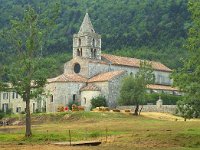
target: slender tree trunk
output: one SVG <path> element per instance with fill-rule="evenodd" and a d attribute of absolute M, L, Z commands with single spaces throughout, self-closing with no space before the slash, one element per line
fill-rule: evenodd
<path fill-rule="evenodd" d="M 141 108 L 140 107 L 139 116 L 143 108 L 143 104 Z"/>
<path fill-rule="evenodd" d="M 31 127 L 31 122 L 30 107 L 30 93 L 28 92 L 26 96 L 26 100 L 25 98 L 26 104 L 26 130 L 25 137 L 28 137 L 32 136 Z"/>
<path fill-rule="evenodd" d="M 139 106 L 139 104 L 136 104 L 135 112 L 134 115 L 138 116 Z"/>
<path fill-rule="evenodd" d="M 185 121 L 188 119 L 185 117 L 184 120 Z"/>

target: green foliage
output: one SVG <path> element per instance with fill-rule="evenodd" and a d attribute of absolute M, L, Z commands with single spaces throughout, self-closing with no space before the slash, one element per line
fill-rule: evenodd
<path fill-rule="evenodd" d="M 190 13 L 191 11 L 192 24 L 191 28 L 189 30 L 189 38 L 188 36 L 186 47 L 188 51 L 189 56 L 188 59 L 184 60 L 184 65 L 183 67 L 178 69 L 173 73 L 174 85 L 180 88 L 185 94 L 185 98 L 181 103 L 181 114 L 182 112 L 185 117 L 185 113 L 188 114 L 187 110 L 187 108 L 190 113 L 190 109 L 194 110 L 195 112 L 195 117 L 200 116 L 200 90 L 199 92 L 200 86 L 200 58 L 200 29 L 199 31 L 200 25 L 200 19 L 199 21 L 200 15 L 200 1 L 190 0 L 188 3 Z"/>
<path fill-rule="evenodd" d="M 7 109 L 5 113 L 3 110 L 0 110 L 0 119 L 1 119 L 5 117 L 10 116 L 12 113 L 12 109 Z"/>
<path fill-rule="evenodd" d="M 76 101 L 74 102 L 72 101 L 70 102 L 69 102 L 68 106 L 70 111 L 71 109 L 72 111 L 72 105 L 74 104 L 78 106 L 80 104 Z"/>
<path fill-rule="evenodd" d="M 5 65 L 5 73 L 7 80 L 7 82 L 11 83 L 12 90 L 17 92 L 23 99 L 26 103 L 26 132 L 25 136 L 28 137 L 32 135 L 31 131 L 30 100 L 36 98 L 44 92 L 43 87 L 45 85 L 48 74 L 48 72 L 53 70 L 55 68 L 51 64 L 51 59 L 44 59 L 42 56 L 41 51 L 46 39 L 46 37 L 51 28 L 53 28 L 55 19 L 56 19 L 56 15 L 58 11 L 58 5 L 55 5 L 50 16 L 46 16 L 46 10 L 43 14 L 41 13 L 37 13 L 35 9 L 29 5 L 25 9 L 21 19 L 17 17 L 10 20 L 10 26 L 3 30 L 2 36 L 13 48 L 14 46 L 13 53 L 15 55 L 11 55 L 8 57 L 12 58 L 12 63 Z"/>
<path fill-rule="evenodd" d="M 140 67 L 138 72 L 134 75 L 130 75 L 123 80 L 122 86 L 120 90 L 120 95 L 119 104 L 126 105 L 136 105 L 135 113 L 136 115 L 138 114 L 139 104 L 140 104 L 144 103 L 146 91 L 146 88 L 147 84 L 151 84 L 154 83 L 155 79 L 155 77 L 153 73 L 153 70 L 150 64 L 144 61 L 145 62 L 140 62 Z"/>
<path fill-rule="evenodd" d="M 191 106 L 187 104 L 182 101 L 179 101 L 177 104 L 178 112 L 185 120 L 186 122 L 186 119 L 189 119 L 194 117 L 195 113 L 195 112 L 192 106 Z"/>
<path fill-rule="evenodd" d="M 2 119 L 5 115 L 4 111 L 0 110 L 0 119 Z"/>
<path fill-rule="evenodd" d="M 91 101 L 92 109 L 98 107 L 104 106 L 105 108 L 107 106 L 106 99 L 106 98 L 102 96 L 97 96 L 99 97 L 95 97 L 91 99 Z"/>
<path fill-rule="evenodd" d="M 191 25 L 187 8 L 187 0 L 133 0 L 126 0 L 116 1 L 112 0 L 108 1 L 104 0 L 99 1 L 95 0 L 74 1 L 68 0 L 60 0 L 61 5 L 59 17 L 56 21 L 57 25 L 52 31 L 50 31 L 48 36 L 45 36 L 45 42 L 43 42 L 42 53 L 44 55 L 51 55 L 57 53 L 61 54 L 72 51 L 72 35 L 78 32 L 80 26 L 87 8 L 96 31 L 102 35 L 103 44 L 101 49 L 114 53 L 119 54 L 118 51 L 123 55 L 145 59 L 158 60 L 169 66 L 174 68 L 180 65 L 179 59 L 186 56 L 185 50 L 182 46 L 187 36 L 187 30 Z M 2 5 L 0 5 L 0 30 L 10 25 L 9 20 L 15 18 L 23 18 L 24 9 L 27 5 L 31 5 L 35 9 L 38 14 L 45 12 L 41 17 L 44 23 L 47 22 L 45 18 L 51 18 L 56 15 L 52 12 L 53 7 L 56 2 L 44 0 L 36 1 L 32 1 L 22 0 L 18 1 L 14 0 L 2 0 Z M 3 64 L 11 61 L 10 58 L 4 56 L 12 55 L 15 48 L 10 46 L 4 38 L 0 38 L 0 60 Z"/>
<path fill-rule="evenodd" d="M 159 98 L 159 95 L 163 101 L 163 104 L 166 105 L 176 105 L 179 100 L 180 102 L 183 98 L 183 96 L 179 96 L 166 94 L 162 93 L 163 94 L 154 93 L 150 93 L 152 94 L 146 94 L 145 97 L 145 103 L 143 104 L 151 103 L 156 104 L 156 102 Z"/>

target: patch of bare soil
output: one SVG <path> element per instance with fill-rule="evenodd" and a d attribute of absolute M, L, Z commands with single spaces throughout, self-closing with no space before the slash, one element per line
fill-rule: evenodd
<path fill-rule="evenodd" d="M 80 147 L 64 146 L 56 146 L 51 144 L 48 144 L 44 145 L 0 145 L 0 149 L 3 150 L 87 150 L 86 148 L 88 147 L 83 148 L 85 147 Z"/>
<path fill-rule="evenodd" d="M 150 118 L 162 120 L 175 121 L 184 121 L 184 118 L 177 116 L 176 116 L 172 114 L 166 113 L 152 112 L 142 112 L 141 115 L 142 116 Z M 191 119 L 188 121 L 200 121 L 199 119 Z"/>

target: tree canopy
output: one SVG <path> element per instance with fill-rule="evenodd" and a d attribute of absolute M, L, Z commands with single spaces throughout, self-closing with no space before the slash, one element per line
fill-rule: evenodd
<path fill-rule="evenodd" d="M 187 114 L 191 114 L 187 117 L 191 117 L 191 115 L 195 116 L 200 116 L 200 58 L 200 18 L 200 1 L 190 0 L 188 4 L 189 8 L 189 10 L 191 13 L 192 22 L 192 26 L 189 30 L 188 38 L 187 40 L 186 47 L 188 51 L 189 57 L 185 60 L 184 61 L 184 65 L 183 67 L 176 70 L 173 74 L 174 81 L 174 85 L 179 87 L 185 94 L 185 98 L 183 102 L 180 102 L 180 104 L 183 112 L 186 112 L 183 110 L 189 110 L 187 109 L 194 110 L 192 114 L 190 110 L 189 112 L 191 113 L 185 113 Z"/>
<path fill-rule="evenodd" d="M 103 52 L 126 56 L 160 61 L 170 67 L 175 68 L 181 65 L 179 58 L 186 58 L 186 50 L 182 46 L 187 36 L 187 29 L 191 26 L 189 17 L 190 15 L 187 9 L 187 0 L 123 0 L 119 1 L 109 0 L 111 1 L 103 0 L 100 1 L 96 0 L 70 1 L 72 0 L 60 0 L 61 6 L 61 12 L 56 22 L 58 25 L 51 31 L 49 35 L 45 37 L 47 39 L 43 46 L 42 55 L 47 56 L 55 54 L 61 57 L 63 53 L 72 52 L 72 35 L 78 32 L 80 26 L 87 8 L 96 31 L 102 35 L 102 48 Z M 0 11 L 0 30 L 10 25 L 9 20 L 15 18 L 22 18 L 24 7 L 29 4 L 34 7 L 37 13 L 44 12 L 46 17 L 52 17 L 51 10 L 55 1 L 51 0 L 30 1 L 24 0 L 1 0 Z M 13 54 L 13 46 L 12 48 L 6 39 L 0 38 L 0 63 L 9 63 L 5 56 Z M 59 63 L 59 58 L 57 60 Z"/>
<path fill-rule="evenodd" d="M 143 104 L 143 102 L 145 99 L 146 90 L 147 88 L 147 84 L 150 84 L 154 83 L 155 79 L 155 77 L 153 73 L 153 70 L 150 64 L 146 62 L 142 62 L 141 61 L 139 70 L 135 75 L 130 75 L 123 80 L 122 85 L 120 91 L 120 96 L 119 103 L 125 105 L 134 105 L 136 106 L 135 111 L 135 115 L 138 115 L 139 108 L 139 104 Z"/>
<path fill-rule="evenodd" d="M 9 42 L 11 46 L 16 48 L 12 51 L 15 55 L 8 56 L 13 61 L 8 64 L 2 66 L 5 68 L 3 73 L 4 73 L 8 85 L 8 90 L 11 90 L 19 94 L 26 103 L 26 132 L 25 136 L 29 138 L 32 134 L 31 129 L 30 104 L 30 100 L 36 98 L 43 93 L 43 88 L 46 83 L 47 78 L 49 73 L 54 70 L 54 65 L 52 65 L 52 60 L 44 59 L 43 58 L 41 53 L 41 49 L 45 42 L 45 38 L 49 31 L 53 27 L 59 8 L 56 3 L 53 10 L 52 8 L 52 14 L 51 18 L 44 17 L 46 18 L 40 17 L 43 15 L 37 13 L 34 8 L 29 5 L 24 9 L 24 13 L 23 18 L 16 18 L 11 21 L 11 26 L 6 29 L 2 34 L 5 40 Z M 2 84 L 4 83 L 1 79 L 1 84 L 3 88 L 7 88 Z"/>

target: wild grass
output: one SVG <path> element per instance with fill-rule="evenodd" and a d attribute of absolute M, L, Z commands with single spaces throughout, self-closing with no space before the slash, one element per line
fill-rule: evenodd
<path fill-rule="evenodd" d="M 98 112 L 71 112 L 69 113 L 43 114 L 33 114 L 32 116 L 33 124 L 32 128 L 33 136 L 29 139 L 24 138 L 24 126 L 0 127 L 0 145 L 12 143 L 13 144 L 17 144 L 21 143 L 25 144 L 29 144 L 31 143 L 36 145 L 39 144 L 46 145 L 44 144 L 60 141 L 69 141 L 69 129 L 71 133 L 71 137 L 72 141 L 88 140 L 92 140 L 96 139 L 101 140 L 105 142 L 107 136 L 107 142 L 94 149 L 124 149 L 131 149 L 135 148 L 140 149 L 180 149 L 184 150 L 193 149 L 200 149 L 200 121 L 172 121 L 149 118 L 149 117 L 128 115 L 120 113 Z M 88 148 L 93 149 L 95 148 Z"/>

